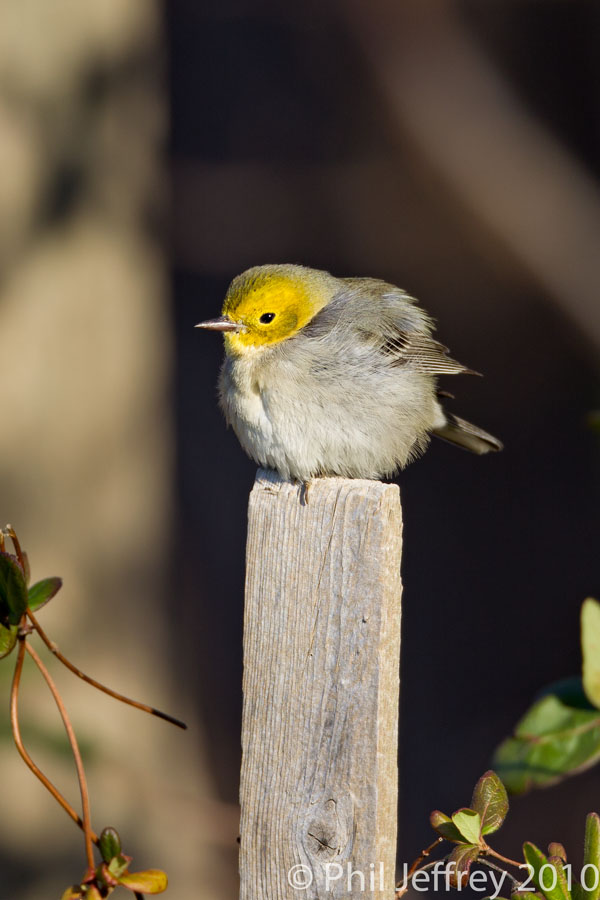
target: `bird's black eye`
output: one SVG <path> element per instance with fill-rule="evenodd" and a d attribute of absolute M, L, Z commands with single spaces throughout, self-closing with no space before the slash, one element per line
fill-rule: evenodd
<path fill-rule="evenodd" d="M 275 317 L 275 313 L 266 313 L 262 315 L 261 315 L 259 321 L 264 324 L 268 324 L 273 321 Z"/>

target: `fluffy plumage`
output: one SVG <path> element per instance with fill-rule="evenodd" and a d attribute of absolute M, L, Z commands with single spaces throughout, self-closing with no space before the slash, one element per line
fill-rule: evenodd
<path fill-rule="evenodd" d="M 285 478 L 307 481 L 316 476 L 331 475 L 375 479 L 390 476 L 425 450 L 431 433 L 478 453 L 502 449 L 499 441 L 482 430 L 444 412 L 437 398 L 437 375 L 474 373 L 449 356 L 447 349 L 432 338 L 432 321 L 408 294 L 393 285 L 372 278 L 334 278 L 331 274 L 298 266 L 260 266 L 247 271 L 233 281 L 224 304 L 224 318 L 200 325 L 226 331 L 226 357 L 221 371 L 219 387 L 221 407 L 245 450 L 257 463 L 277 470 Z"/>

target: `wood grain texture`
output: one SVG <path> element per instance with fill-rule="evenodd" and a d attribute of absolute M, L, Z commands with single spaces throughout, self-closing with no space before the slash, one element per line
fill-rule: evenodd
<path fill-rule="evenodd" d="M 306 504 L 303 487 L 282 480 L 273 471 L 259 470 L 249 503 L 244 638 L 244 701 L 242 730 L 240 900 L 303 900 L 382 897 L 381 871 L 387 896 L 392 896 L 395 870 L 397 802 L 397 742 L 399 697 L 401 512 L 398 487 L 378 482 L 333 478 L 311 481 Z M 287 878 L 295 873 L 308 887 L 292 886 Z"/>

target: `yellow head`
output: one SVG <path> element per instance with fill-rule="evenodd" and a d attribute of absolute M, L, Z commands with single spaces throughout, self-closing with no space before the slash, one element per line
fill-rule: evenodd
<path fill-rule="evenodd" d="M 272 345 L 291 337 L 301 330 L 330 300 L 336 289 L 336 279 L 327 273 L 296 265 L 264 265 L 248 269 L 232 281 L 225 298 L 222 318 L 200 323 L 198 327 L 224 331 L 227 352 L 237 356 Z"/>

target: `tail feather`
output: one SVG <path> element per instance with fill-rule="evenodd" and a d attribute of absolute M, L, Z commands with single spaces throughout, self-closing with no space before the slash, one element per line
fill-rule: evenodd
<path fill-rule="evenodd" d="M 443 410 L 445 421 L 434 428 L 433 434 L 442 439 L 471 452 L 481 455 L 493 451 L 499 451 L 503 449 L 503 444 L 496 438 L 482 429 L 457 416 Z"/>

